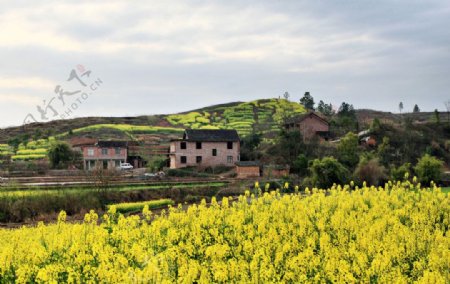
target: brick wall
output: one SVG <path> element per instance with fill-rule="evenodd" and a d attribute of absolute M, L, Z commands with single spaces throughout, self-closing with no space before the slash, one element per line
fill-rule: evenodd
<path fill-rule="evenodd" d="M 329 125 L 316 117 L 312 116 L 310 116 L 301 121 L 299 126 L 302 136 L 307 139 L 312 138 L 318 131 L 322 132 L 326 132 L 329 131 Z"/>
<path fill-rule="evenodd" d="M 122 162 L 127 162 L 127 148 L 119 147 L 120 153 L 116 153 L 116 147 L 111 147 L 103 148 L 95 146 L 85 146 L 87 147 L 82 147 L 82 151 L 84 163 L 84 168 L 87 169 L 98 166 L 103 167 L 102 161 L 107 161 L 107 168 L 111 169 L 117 166 L 117 161 Z M 102 149 L 107 149 L 107 155 L 102 154 Z M 87 161 L 95 161 L 88 165 Z M 93 151 L 92 155 L 90 155 L 89 150 Z"/>
<path fill-rule="evenodd" d="M 201 149 L 196 149 L 196 142 L 180 141 L 172 141 L 170 148 L 170 168 L 175 169 L 190 166 L 212 167 L 222 165 L 229 166 L 233 166 L 235 162 L 239 161 L 240 157 L 240 146 L 239 142 L 232 142 L 233 149 L 227 149 L 227 142 L 201 142 Z M 181 158 L 182 156 L 186 157 L 186 164 L 181 163 Z M 186 142 L 186 149 L 181 149 L 181 143 Z M 217 149 L 217 155 L 213 157 L 213 149 Z M 197 164 L 197 157 L 201 156 L 201 162 Z M 233 160 L 228 160 L 229 155 Z"/>
<path fill-rule="evenodd" d="M 236 169 L 237 177 L 240 178 L 259 177 L 260 175 L 260 167 L 258 166 L 245 166 L 247 167 L 240 166 L 236 166 Z"/>

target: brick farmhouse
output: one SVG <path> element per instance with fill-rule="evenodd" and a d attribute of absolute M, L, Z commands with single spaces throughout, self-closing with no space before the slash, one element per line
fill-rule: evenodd
<path fill-rule="evenodd" d="M 128 142 L 122 141 L 97 141 L 93 139 L 80 139 L 80 141 L 75 142 L 71 143 L 73 148 L 81 152 L 83 157 L 83 168 L 86 170 L 91 170 L 95 168 L 110 169 L 114 169 L 120 165 L 120 163 L 125 163 L 127 160 L 128 150 L 127 152 Z"/>
<path fill-rule="evenodd" d="M 191 166 L 204 167 L 227 166 L 233 167 L 236 162 L 240 160 L 240 139 L 236 130 L 198 130 L 186 129 L 182 139 L 172 140 L 170 146 L 170 168 L 173 169 L 181 168 Z"/>
<path fill-rule="evenodd" d="M 319 137 L 327 141 L 329 134 L 329 122 L 314 112 L 309 112 L 307 113 L 287 120 L 285 124 L 286 129 L 291 130 L 299 130 L 304 140 L 309 140 L 315 137 Z"/>

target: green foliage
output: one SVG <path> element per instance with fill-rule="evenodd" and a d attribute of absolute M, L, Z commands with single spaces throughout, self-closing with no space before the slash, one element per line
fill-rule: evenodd
<path fill-rule="evenodd" d="M 396 168 L 392 168 L 391 171 L 391 179 L 394 181 L 401 181 L 405 179 L 405 177 L 410 177 L 411 175 L 411 165 L 410 163 L 406 163 Z"/>
<path fill-rule="evenodd" d="M 63 168 L 67 167 L 70 162 L 73 162 L 75 156 L 71 148 L 67 143 L 63 142 L 54 142 L 50 147 L 49 152 L 48 150 L 48 155 L 52 168 Z"/>
<path fill-rule="evenodd" d="M 301 154 L 297 156 L 297 157 L 293 162 L 293 164 L 290 171 L 301 176 L 305 176 L 308 172 L 308 165 L 309 161 L 305 154 Z"/>
<path fill-rule="evenodd" d="M 329 104 L 325 104 L 321 99 L 318 105 L 317 110 L 317 111 L 328 117 L 332 116 L 334 113 L 331 103 Z"/>
<path fill-rule="evenodd" d="M 300 103 L 308 110 L 314 110 L 314 105 L 315 103 L 313 98 L 310 94 L 310 92 L 305 92 L 304 96 L 300 99 Z"/>
<path fill-rule="evenodd" d="M 322 159 L 315 159 L 309 168 L 309 170 L 311 173 L 311 180 L 314 185 L 321 188 L 326 188 L 331 186 L 335 183 L 339 184 L 343 184 L 347 182 L 350 175 L 348 170 L 338 161 L 332 157 L 326 157 Z"/>
<path fill-rule="evenodd" d="M 162 155 L 154 155 L 150 157 L 150 158 L 147 162 L 147 168 L 152 172 L 161 170 L 162 168 L 166 166 L 167 161 L 167 157 Z"/>
<path fill-rule="evenodd" d="M 432 156 L 426 154 L 420 158 L 417 164 L 414 169 L 421 183 L 428 185 L 432 181 L 439 182 L 443 173 L 443 162 Z"/>
<path fill-rule="evenodd" d="M 347 135 L 342 138 L 339 143 L 337 149 L 337 153 L 338 159 L 341 163 L 350 168 L 354 168 L 357 164 L 359 160 L 358 149 L 359 144 L 358 141 L 358 137 L 356 134 L 349 132 Z"/>
<path fill-rule="evenodd" d="M 390 165 L 391 164 L 393 159 L 394 159 L 394 151 L 395 149 L 390 145 L 390 141 L 389 137 L 383 137 L 382 142 L 378 147 L 377 152 L 377 154 L 381 163 L 386 166 Z"/>

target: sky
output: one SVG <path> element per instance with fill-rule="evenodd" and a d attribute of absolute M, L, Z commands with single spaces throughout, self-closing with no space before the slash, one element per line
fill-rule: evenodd
<path fill-rule="evenodd" d="M 416 103 L 422 111 L 445 110 L 444 102 L 450 100 L 450 4 L 448 0 L 435 1 L 399 0 L 273 1 L 255 0 L 199 1 L 195 0 L 177 1 L 6 1 L 0 0 L 0 127 L 19 125 L 28 122 L 89 116 L 129 116 L 174 113 L 220 103 L 278 97 L 287 91 L 293 101 L 298 101 L 308 90 L 316 101 L 322 100 L 337 107 L 344 101 L 352 104 L 356 107 L 398 112 L 399 101 L 404 103 L 403 112 L 411 111 Z"/>

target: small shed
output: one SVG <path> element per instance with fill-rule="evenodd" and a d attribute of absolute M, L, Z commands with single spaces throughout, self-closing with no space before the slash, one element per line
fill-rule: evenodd
<path fill-rule="evenodd" d="M 235 163 L 236 167 L 237 178 L 261 177 L 261 170 L 260 163 L 256 161 L 241 161 Z"/>
<path fill-rule="evenodd" d="M 289 165 L 265 165 L 263 168 L 263 175 L 264 177 L 275 178 L 285 177 L 289 175 L 290 169 Z"/>

